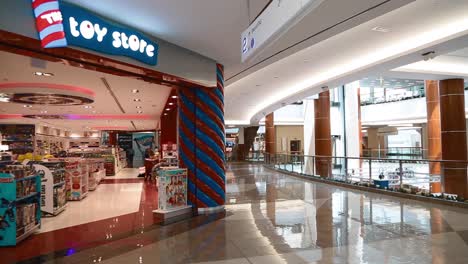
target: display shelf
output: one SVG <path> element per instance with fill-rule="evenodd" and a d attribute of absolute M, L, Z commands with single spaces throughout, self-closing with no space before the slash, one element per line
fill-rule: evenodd
<path fill-rule="evenodd" d="M 31 179 L 35 177 L 37 177 L 37 175 L 30 175 L 32 176 L 28 176 L 20 179 L 15 180 L 18 182 L 27 180 Z"/>
<path fill-rule="evenodd" d="M 53 187 L 57 187 L 61 186 L 65 184 L 65 181 L 57 183 L 56 182 L 53 186 Z"/>
<path fill-rule="evenodd" d="M 53 214 L 55 216 L 59 215 L 61 213 L 66 210 L 67 205 L 65 205 L 57 209 L 54 209 Z"/>
<path fill-rule="evenodd" d="M 20 202 L 27 199 L 38 195 L 39 194 L 38 192 L 34 192 L 34 193 L 29 194 L 16 199 L 15 201 L 18 202 Z"/>
<path fill-rule="evenodd" d="M 1 223 L 0 234 L 0 246 L 14 246 L 36 231 L 40 227 L 41 221 L 40 203 L 41 191 L 41 177 L 38 176 L 16 179 L 14 174 L 4 173 L 0 173 L 0 219 Z M 19 198 L 18 194 L 23 194 Z"/>
<path fill-rule="evenodd" d="M 39 229 L 41 225 L 39 224 L 35 225 L 30 225 L 32 226 L 28 228 L 28 231 L 27 231 L 18 237 L 16 239 L 16 243 L 19 243 L 32 234 Z"/>
<path fill-rule="evenodd" d="M 33 165 L 36 171 L 40 172 L 42 177 L 41 188 L 42 193 L 41 196 L 41 211 L 46 214 L 55 215 L 57 214 L 55 212 L 57 208 L 65 207 L 67 201 L 66 197 L 65 180 L 65 170 L 61 167 L 57 166 L 64 166 L 64 163 L 56 162 L 44 162 L 42 163 Z"/>

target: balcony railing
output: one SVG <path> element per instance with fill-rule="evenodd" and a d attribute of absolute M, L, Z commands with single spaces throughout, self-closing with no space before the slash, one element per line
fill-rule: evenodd
<path fill-rule="evenodd" d="M 379 149 L 367 148 L 363 149 L 363 157 L 370 158 L 376 158 L 383 159 L 381 158 L 390 159 L 427 159 L 427 150 L 420 147 L 392 147 L 384 149 Z"/>
<path fill-rule="evenodd" d="M 453 175 L 462 173 L 466 176 L 468 164 L 466 161 L 450 161 L 418 159 L 392 159 L 372 158 L 338 157 L 315 156 L 276 154 L 264 153 L 264 164 L 273 168 L 295 173 L 299 174 L 303 176 L 324 178 L 346 183 L 399 191 L 403 190 L 409 193 L 427 195 L 434 194 L 438 195 L 445 192 L 443 184 L 445 174 L 449 174 Z"/>

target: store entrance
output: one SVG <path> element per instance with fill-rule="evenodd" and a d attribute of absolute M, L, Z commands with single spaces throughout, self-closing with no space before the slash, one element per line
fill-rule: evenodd
<path fill-rule="evenodd" d="M 7 184 L 0 183 L 0 198 L 4 201 L 15 201 L 11 208 L 17 216 L 13 218 L 7 217 L 9 213 L 0 208 L 0 217 L 3 222 L 0 232 L 0 246 L 20 245 L 26 247 L 33 247 L 33 240 L 42 234 L 82 227 L 92 230 L 93 223 L 100 222 L 110 224 L 96 233 L 103 237 L 108 237 L 139 228 L 143 229 L 155 223 L 151 211 L 157 209 L 158 199 L 156 184 L 150 176 L 152 168 L 161 161 L 160 123 L 163 116 L 177 111 L 177 97 L 175 88 L 121 75 L 106 69 L 106 73 L 8 52 L 0 51 L 0 60 L 9 67 L 2 67 L 2 81 L 0 85 L 0 105 L 3 112 L 0 116 L 0 140 L 1 144 L 0 182 L 11 181 Z M 119 231 L 111 230 L 107 226 L 119 226 Z M 95 234 L 89 234 L 91 240 Z M 11 229 L 2 227 L 16 227 Z"/>

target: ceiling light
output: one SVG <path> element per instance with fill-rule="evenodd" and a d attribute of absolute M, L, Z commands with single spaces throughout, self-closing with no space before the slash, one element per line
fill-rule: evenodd
<path fill-rule="evenodd" d="M 386 28 L 381 26 L 377 26 L 373 28 L 372 27 L 372 31 L 380 32 L 383 33 L 387 33 L 391 31 L 389 28 Z"/>
<path fill-rule="evenodd" d="M 0 102 L 9 102 L 10 100 L 10 99 L 8 95 L 4 93 L 0 93 Z"/>
<path fill-rule="evenodd" d="M 52 73 L 35 72 L 34 72 L 33 74 L 37 76 L 51 77 L 55 75 Z"/>
<path fill-rule="evenodd" d="M 92 109 L 93 107 L 94 106 L 86 105 L 83 107 L 86 109 Z"/>
<path fill-rule="evenodd" d="M 174 99 L 179 97 L 175 95 L 170 97 L 173 98 L 174 98 Z"/>
<path fill-rule="evenodd" d="M 31 105 L 23 105 L 23 107 L 27 108 L 31 108 L 33 106 Z"/>
<path fill-rule="evenodd" d="M 141 106 L 136 106 L 137 109 L 141 109 L 143 107 Z"/>
<path fill-rule="evenodd" d="M 136 112 L 140 114 L 144 112 L 142 111 L 138 111 L 139 112 Z"/>
<path fill-rule="evenodd" d="M 136 102 L 140 102 L 142 100 L 137 98 L 133 100 Z"/>
<path fill-rule="evenodd" d="M 170 111 L 170 108 L 167 108 L 164 110 L 169 111 Z"/>
<path fill-rule="evenodd" d="M 44 110 L 39 112 L 42 114 L 48 113 L 47 112 L 47 110 Z"/>
<path fill-rule="evenodd" d="M 132 93 L 137 94 L 135 93 L 139 93 L 139 90 L 138 89 L 134 89 L 133 88 Z"/>
<path fill-rule="evenodd" d="M 169 114 L 165 113 L 164 112 L 164 116 L 167 116 Z"/>
<path fill-rule="evenodd" d="M 171 105 L 171 106 L 175 104 L 171 102 L 168 104 Z"/>

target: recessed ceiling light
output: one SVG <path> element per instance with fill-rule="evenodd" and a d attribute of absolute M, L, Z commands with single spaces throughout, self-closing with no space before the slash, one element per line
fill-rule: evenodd
<path fill-rule="evenodd" d="M 89 109 L 93 108 L 93 106 L 87 105 L 84 106 L 85 109 Z"/>
<path fill-rule="evenodd" d="M 142 111 L 138 111 L 139 112 L 136 112 L 140 114 L 144 112 Z"/>
<path fill-rule="evenodd" d="M 171 106 L 175 104 L 171 102 L 168 104 L 171 105 Z"/>
<path fill-rule="evenodd" d="M 137 109 L 141 109 L 143 107 L 139 106 L 136 106 Z"/>
<path fill-rule="evenodd" d="M 140 102 L 142 100 L 137 98 L 133 100 L 136 102 Z"/>
<path fill-rule="evenodd" d="M 174 98 L 174 99 L 179 97 L 175 95 L 170 97 L 173 98 Z"/>
<path fill-rule="evenodd" d="M 169 111 L 170 111 L 170 108 L 167 108 L 164 110 Z"/>
<path fill-rule="evenodd" d="M 50 77 L 55 75 L 52 73 L 37 72 L 36 72 L 32 73 L 37 76 L 41 76 Z"/>
<path fill-rule="evenodd" d="M 134 89 L 133 88 L 132 93 L 137 94 L 135 93 L 139 93 L 139 90 L 138 89 Z"/>
<path fill-rule="evenodd" d="M 33 106 L 31 105 L 23 105 L 23 107 L 27 108 L 31 108 Z"/>
<path fill-rule="evenodd" d="M 164 116 L 167 116 L 169 114 L 165 113 L 164 112 Z"/>
<path fill-rule="evenodd" d="M 386 28 L 381 26 L 377 26 L 373 28 L 370 30 L 382 33 L 387 33 L 391 31 L 390 28 Z"/>

